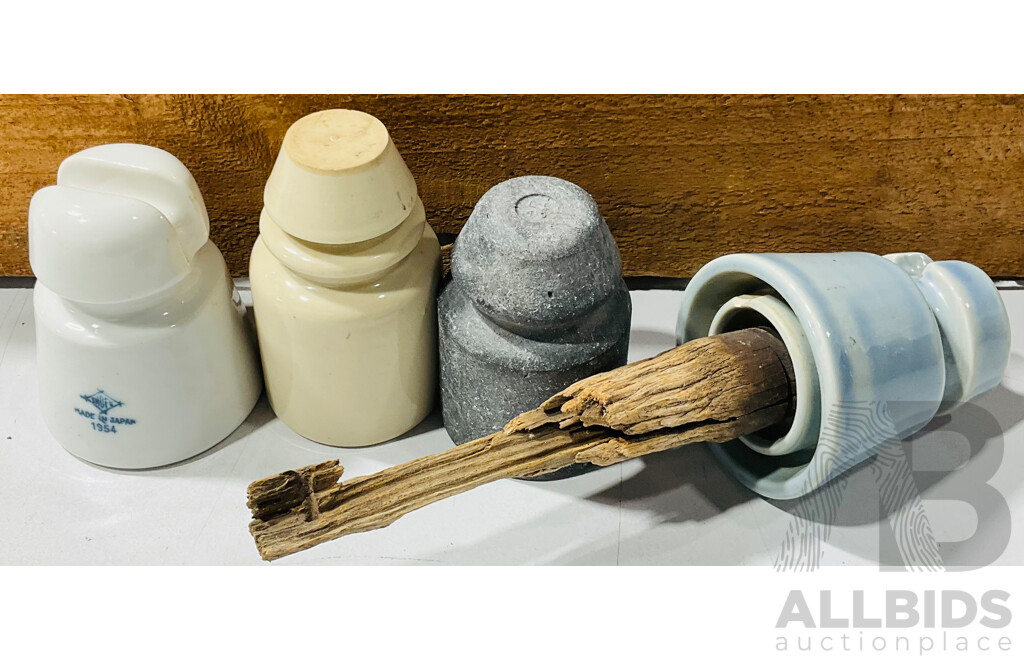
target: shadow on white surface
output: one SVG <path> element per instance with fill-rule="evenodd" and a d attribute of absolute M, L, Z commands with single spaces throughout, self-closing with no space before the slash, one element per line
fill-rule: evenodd
<path fill-rule="evenodd" d="M 136 469 L 110 468 L 89 462 L 78 457 L 74 457 L 79 461 L 88 466 L 112 474 L 130 474 L 142 476 L 149 474 L 158 475 L 168 471 L 184 467 L 203 460 L 217 452 L 223 451 L 233 444 L 243 440 L 260 429 L 269 422 L 276 418 L 268 402 L 265 393 L 259 397 L 253 409 L 242 423 L 228 436 L 212 447 L 192 457 L 168 465 L 151 468 Z"/>
<path fill-rule="evenodd" d="M 802 498 L 789 501 L 766 501 L 790 515 L 800 517 L 818 527 L 816 531 L 807 530 L 806 535 L 824 535 L 829 544 L 884 566 L 903 566 L 914 542 L 905 535 L 932 535 L 944 568 L 968 568 L 990 564 L 1000 560 L 1019 563 L 1022 557 L 1004 556 L 1012 529 L 1008 499 L 1019 489 L 1019 482 L 1008 481 L 996 490 L 992 485 L 1006 454 L 1005 438 L 1024 422 L 1024 398 L 1002 385 L 948 415 L 933 419 L 925 428 L 901 443 L 913 484 L 886 484 L 883 478 L 885 470 L 877 456 L 865 461 L 821 489 Z M 922 502 L 926 519 L 913 520 L 916 530 L 900 530 L 898 521 L 917 502 Z M 968 511 L 948 521 L 941 518 L 952 506 L 934 507 L 927 504 L 941 501 L 963 503 Z M 900 496 L 898 510 L 889 511 L 884 501 L 886 488 L 912 489 Z M 872 527 L 880 533 L 872 538 L 861 534 L 835 533 L 834 527 Z"/>
<path fill-rule="evenodd" d="M 38 415 L 30 290 L 0 289 L 0 539 L 0 564 L 213 564 L 224 565 L 261 563 L 247 528 L 250 518 L 245 502 L 247 484 L 273 473 L 336 458 L 346 467 L 346 480 L 452 447 L 437 409 L 403 438 L 372 447 L 345 449 L 321 445 L 296 435 L 274 416 L 264 396 L 237 431 L 209 451 L 172 466 L 143 471 L 104 470 L 69 456 L 46 431 Z M 387 528 L 334 540 L 274 564 L 434 564 L 461 565 L 543 564 L 772 565 L 797 513 L 784 503 L 766 501 L 750 493 L 724 472 L 704 445 L 692 445 L 557 482 L 499 481 L 415 511 Z M 1014 337 L 1014 351 L 1005 384 L 952 415 L 935 421 L 905 444 L 914 466 L 916 482 L 947 566 L 976 563 L 985 547 L 1006 548 L 996 563 L 1020 563 L 1024 557 L 1024 530 L 1011 529 L 1007 547 L 997 500 L 950 506 L 942 499 L 967 499 L 990 484 L 1012 514 L 1024 510 L 1024 356 L 1020 337 Z M 839 511 L 821 550 L 820 564 L 878 565 L 888 559 L 879 539 L 888 523 L 878 507 L 878 486 L 867 463 L 848 474 L 848 508 Z M 679 291 L 635 291 L 630 361 L 649 357 L 673 346 Z M 1024 293 L 1004 292 L 1015 331 L 1024 321 Z M 807 522 L 818 529 L 827 525 L 812 519 Z"/>

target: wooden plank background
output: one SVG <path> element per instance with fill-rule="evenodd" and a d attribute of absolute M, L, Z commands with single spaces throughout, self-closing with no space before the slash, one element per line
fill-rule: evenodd
<path fill-rule="evenodd" d="M 257 228 L 263 186 L 287 126 L 308 112 L 333 107 L 359 108 L 382 118 L 416 178 L 432 226 L 448 240 L 459 230 L 479 196 L 493 184 L 516 175 L 545 174 L 570 179 L 596 198 L 621 248 L 626 275 L 689 276 L 714 256 L 739 251 L 921 250 L 937 259 L 956 258 L 973 261 L 993 276 L 1024 276 L 1024 97 L 756 96 L 116 96 L 0 96 L 0 276 L 29 275 L 26 234 L 27 206 L 35 189 L 53 183 L 60 160 L 83 148 L 109 142 L 140 142 L 164 148 L 179 157 L 194 173 L 211 212 L 213 238 L 224 252 L 234 275 L 244 275 Z"/>

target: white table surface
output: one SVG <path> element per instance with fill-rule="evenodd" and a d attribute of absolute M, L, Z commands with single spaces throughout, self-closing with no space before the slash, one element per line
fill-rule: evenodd
<path fill-rule="evenodd" d="M 166 468 L 131 472 L 102 469 L 73 458 L 48 434 L 38 414 L 31 290 L 0 287 L 0 564 L 260 564 L 248 527 L 245 487 L 256 478 L 338 457 L 350 476 L 363 475 L 452 446 L 436 412 L 406 437 L 371 448 L 338 450 L 301 438 L 275 418 L 264 398 L 237 432 L 201 456 Z M 488 485 L 411 513 L 388 528 L 343 538 L 275 562 L 281 564 L 636 564 L 774 565 L 789 526 L 805 520 L 794 504 L 764 501 L 737 484 L 719 467 L 705 446 L 693 445 L 558 482 L 537 483 L 507 480 Z M 1011 366 L 1001 386 L 977 399 L 978 406 L 937 420 L 912 440 L 914 467 L 952 462 L 960 468 L 920 484 L 925 510 L 947 565 L 972 562 L 1000 540 L 1000 506 L 983 507 L 979 514 L 966 504 L 937 499 L 945 493 L 975 492 L 993 464 L 999 467 L 988 481 L 1010 510 L 1009 542 L 993 563 L 1019 565 L 1024 557 L 1024 305 L 1024 289 L 1003 288 L 1014 332 Z M 870 469 L 860 467 L 850 476 L 835 525 L 809 522 L 817 533 L 829 531 L 819 559 L 822 564 L 879 564 L 880 532 L 888 521 L 879 515 Z M 629 358 L 631 362 L 671 348 L 680 291 L 633 291 L 634 316 Z M 1002 435 L 981 422 L 995 418 Z M 963 436 L 972 437 L 973 457 Z M 945 542 L 970 539 L 956 547 Z"/>

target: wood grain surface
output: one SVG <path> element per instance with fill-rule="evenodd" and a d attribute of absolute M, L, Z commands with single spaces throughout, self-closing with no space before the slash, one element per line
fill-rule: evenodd
<path fill-rule="evenodd" d="M 936 259 L 961 258 L 976 263 L 993 276 L 1024 276 L 1024 97 L 940 96 L 302 96 L 141 95 L 34 96 L 0 95 L 0 276 L 30 275 L 25 224 L 29 199 L 36 189 L 53 183 L 60 160 L 81 149 L 108 142 L 140 142 L 164 148 L 180 158 L 194 173 L 210 211 L 214 236 L 235 275 L 246 275 L 249 252 L 256 236 L 263 186 L 288 125 L 308 112 L 333 107 L 362 109 L 383 119 L 416 178 L 432 226 L 448 240 L 458 231 L 483 191 L 506 178 L 528 174 L 554 175 L 580 184 L 596 198 L 621 248 L 626 275 L 688 276 L 713 257 L 739 251 L 924 251 Z"/>
<path fill-rule="evenodd" d="M 750 328 L 692 341 L 651 358 L 580 380 L 532 410 L 515 417 L 500 431 L 447 450 L 339 483 L 344 468 L 335 460 L 279 473 L 249 484 L 247 501 L 254 520 L 248 526 L 263 560 L 274 560 L 348 534 L 386 527 L 409 512 L 499 479 L 538 476 L 580 464 L 608 465 L 697 442 L 724 442 L 783 422 L 796 403 L 792 361 L 782 341 L 764 328 Z"/>

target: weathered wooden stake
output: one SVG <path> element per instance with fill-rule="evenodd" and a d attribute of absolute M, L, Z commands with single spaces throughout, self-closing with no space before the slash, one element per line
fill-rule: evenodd
<path fill-rule="evenodd" d="M 785 345 L 771 333 L 762 329 L 748 329 L 689 342 L 654 357 L 579 381 L 533 410 L 514 418 L 503 430 L 443 452 L 339 483 L 344 468 L 335 460 L 288 471 L 253 482 L 248 489 L 248 504 L 254 518 L 249 527 L 262 558 L 273 560 L 348 534 L 382 528 L 417 508 L 499 479 L 540 475 L 578 463 L 606 465 L 695 442 L 723 442 L 786 420 L 795 402 L 792 367 Z"/>

